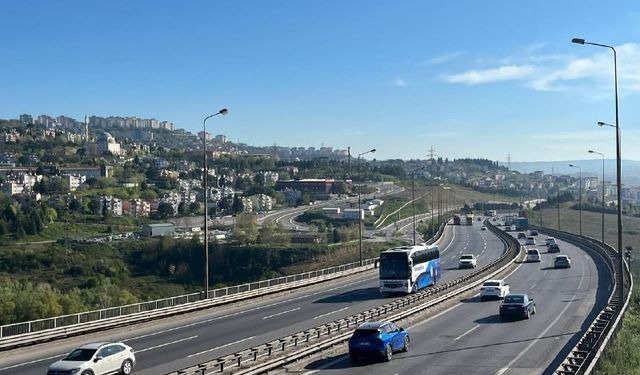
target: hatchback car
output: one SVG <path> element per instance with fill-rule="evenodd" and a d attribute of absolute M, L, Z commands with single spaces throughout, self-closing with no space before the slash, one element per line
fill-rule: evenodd
<path fill-rule="evenodd" d="M 482 225 L 484 226 L 481 226 L 481 230 L 486 230 L 487 229 L 486 226 Z"/>
<path fill-rule="evenodd" d="M 559 253 L 560 251 L 558 244 L 554 244 L 556 243 L 549 245 L 548 252 L 551 253 Z"/>
<path fill-rule="evenodd" d="M 530 236 L 528 236 L 525 241 L 525 245 L 535 245 L 535 241 L 534 237 Z"/>
<path fill-rule="evenodd" d="M 527 250 L 526 262 L 540 262 L 541 260 L 541 258 L 539 250 L 535 248 L 533 248 Z"/>
<path fill-rule="evenodd" d="M 477 259 L 475 255 L 473 254 L 462 254 L 459 260 L 459 268 L 475 268 L 477 265 Z"/>
<path fill-rule="evenodd" d="M 527 236 L 526 235 L 524 232 L 519 232 L 517 236 L 518 239 L 526 239 Z"/>
<path fill-rule="evenodd" d="M 537 230 L 530 230 L 530 235 L 533 236 L 538 236 L 538 234 L 539 234 Z"/>
<path fill-rule="evenodd" d="M 510 294 L 510 288 L 508 284 L 503 280 L 488 280 L 483 283 L 480 289 L 480 296 L 481 300 L 493 297 L 499 298 L 503 298 Z"/>
<path fill-rule="evenodd" d="M 548 246 L 552 245 L 550 244 L 555 244 L 556 242 L 555 238 L 553 237 L 548 237 L 545 241 L 545 245 Z"/>
<path fill-rule="evenodd" d="M 557 255 L 554 260 L 554 268 L 570 268 L 571 266 L 570 258 L 566 255 Z"/>
<path fill-rule="evenodd" d="M 535 301 L 526 294 L 511 294 L 506 296 L 499 308 L 499 313 L 501 320 L 505 320 L 509 318 L 522 318 L 529 319 L 531 315 L 536 313 Z"/>
<path fill-rule="evenodd" d="M 96 375 L 119 374 L 127 375 L 132 374 L 135 363 L 134 349 L 122 343 L 114 343 L 102 342 L 86 344 L 75 349 L 62 359 L 50 365 L 48 369 L 47 375 Z"/>
<path fill-rule="evenodd" d="M 356 360 L 361 357 L 368 358 L 372 357 L 377 358 L 381 358 L 386 361 L 391 360 L 393 353 L 400 351 L 408 351 L 410 343 L 409 333 L 403 328 L 398 327 L 394 322 L 379 321 L 377 322 L 366 322 L 360 325 L 354 332 L 349 341 L 349 354 L 352 360 Z"/>

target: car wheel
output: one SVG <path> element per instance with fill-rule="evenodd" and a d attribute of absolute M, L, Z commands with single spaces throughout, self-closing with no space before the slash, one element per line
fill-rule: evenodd
<path fill-rule="evenodd" d="M 130 360 L 128 359 L 124 361 L 121 366 L 121 371 L 120 371 L 122 375 L 128 375 L 132 374 L 133 368 L 133 362 Z"/>
<path fill-rule="evenodd" d="M 525 319 L 530 319 L 530 310 L 527 310 L 525 314 Z"/>
<path fill-rule="evenodd" d="M 386 350 L 385 357 L 385 361 L 389 361 L 393 358 L 392 357 L 393 354 L 391 345 L 387 345 Z"/>
<path fill-rule="evenodd" d="M 409 336 L 405 336 L 404 341 L 403 352 L 408 352 L 410 347 L 410 340 Z"/>
<path fill-rule="evenodd" d="M 536 314 L 536 308 L 534 304 L 532 311 L 532 314 Z"/>
<path fill-rule="evenodd" d="M 86 370 L 82 372 L 81 375 L 94 375 L 93 371 L 89 370 Z"/>
<path fill-rule="evenodd" d="M 417 291 L 417 280 L 416 283 L 413 284 L 411 291 L 411 293 L 416 293 Z"/>

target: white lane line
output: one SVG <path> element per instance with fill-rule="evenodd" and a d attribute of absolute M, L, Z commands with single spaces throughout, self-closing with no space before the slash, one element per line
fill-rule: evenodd
<path fill-rule="evenodd" d="M 505 373 L 517 361 L 525 354 L 530 350 L 532 346 L 536 344 L 540 339 L 542 337 L 546 336 L 547 332 L 554 326 L 572 304 L 568 302 L 563 309 L 552 322 L 548 325 L 546 329 L 541 332 L 538 337 L 531 341 L 524 350 L 519 353 L 519 355 L 514 358 L 504 367 L 499 370 L 495 375 L 501 375 Z M 584 264 L 582 264 L 582 267 L 580 280 L 576 290 L 580 290 L 585 276 L 584 269 Z M 574 293 L 572 300 L 578 295 L 578 293 Z"/>
<path fill-rule="evenodd" d="M 178 330 L 183 328 L 187 328 L 202 324 L 227 318 L 232 317 L 250 312 L 256 311 L 286 303 L 305 298 L 310 296 L 313 294 L 308 294 L 286 300 L 285 300 L 270 304 L 249 309 L 213 318 L 205 320 L 192 323 L 185 325 L 164 330 L 155 332 L 148 334 L 137 336 L 131 338 L 123 339 L 124 342 L 153 336 Z"/>
<path fill-rule="evenodd" d="M 64 356 L 64 355 L 68 353 L 64 353 L 62 354 L 56 355 L 31 361 L 20 363 L 13 365 L 1 368 L 0 367 L 0 371 L 2 371 L 19 367 L 31 364 L 40 362 L 57 358 Z"/>
<path fill-rule="evenodd" d="M 452 340 L 455 341 L 456 341 L 480 327 L 479 323 L 478 325 L 475 326 L 463 333 L 457 337 Z"/>
<path fill-rule="evenodd" d="M 147 351 L 163 347 L 174 344 L 193 339 L 198 337 L 198 335 L 194 335 L 194 336 L 189 337 L 173 341 L 143 349 L 139 350 L 136 350 L 136 353 L 144 352 Z"/>
<path fill-rule="evenodd" d="M 263 320 L 275 317 L 282 315 L 299 310 L 300 310 L 300 307 L 298 307 L 296 308 L 284 311 L 274 314 L 266 316 L 262 318 Z"/>
<path fill-rule="evenodd" d="M 537 283 L 533 283 L 535 284 L 532 284 L 530 288 L 531 290 L 535 288 L 534 287 L 538 284 Z"/>
<path fill-rule="evenodd" d="M 194 357 L 199 355 L 213 351 L 227 347 L 233 345 L 246 341 L 253 339 L 256 336 L 253 336 L 246 338 L 229 343 L 213 348 L 197 353 L 189 355 L 186 357 L 189 358 Z"/>
<path fill-rule="evenodd" d="M 317 316 L 312 319 L 318 319 L 329 315 L 343 311 L 349 309 L 349 307 L 346 307 L 333 311 L 323 314 Z"/>

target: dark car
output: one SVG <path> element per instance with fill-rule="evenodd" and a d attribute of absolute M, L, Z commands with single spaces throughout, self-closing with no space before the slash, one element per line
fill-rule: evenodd
<path fill-rule="evenodd" d="M 399 327 L 393 322 L 380 321 L 378 322 L 366 322 L 360 325 L 354 332 L 352 336 L 349 340 L 349 352 L 351 359 L 355 361 L 360 358 L 381 358 L 386 361 L 391 360 L 393 353 L 400 351 L 408 351 L 410 342 L 409 333 L 403 328 Z"/>
<path fill-rule="evenodd" d="M 518 239 L 526 239 L 527 236 L 526 235 L 524 232 L 519 232 L 517 236 Z"/>
<path fill-rule="evenodd" d="M 550 244 L 548 248 L 548 252 L 551 253 L 559 253 L 560 251 L 558 244 L 553 243 L 555 244 Z"/>
<path fill-rule="evenodd" d="M 520 318 L 529 319 L 531 315 L 536 313 L 535 301 L 526 294 L 510 294 L 505 297 L 499 309 L 499 313 L 501 320 L 504 320 L 512 318 Z"/>
<path fill-rule="evenodd" d="M 539 234 L 537 230 L 530 230 L 530 235 L 533 236 L 538 236 Z"/>

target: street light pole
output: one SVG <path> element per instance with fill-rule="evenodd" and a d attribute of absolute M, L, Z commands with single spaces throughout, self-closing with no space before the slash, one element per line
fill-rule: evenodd
<path fill-rule="evenodd" d="M 605 169 L 605 157 L 604 153 L 599 152 L 592 150 L 588 150 L 589 153 L 598 154 L 602 157 L 602 200 L 601 205 L 602 215 L 601 222 L 602 226 L 601 235 L 601 241 L 603 245 L 605 244 L 604 237 L 604 228 L 605 206 L 605 177 L 604 173 Z"/>
<path fill-rule="evenodd" d="M 579 170 L 580 175 L 579 182 L 580 183 L 579 192 L 580 196 L 579 197 L 579 233 L 581 237 L 582 235 L 582 171 L 581 167 L 572 164 L 568 165 L 573 168 L 578 168 Z"/>
<path fill-rule="evenodd" d="M 225 107 L 216 113 L 205 117 L 203 121 L 203 159 L 204 167 L 203 171 L 204 205 L 204 298 L 208 299 L 209 281 L 209 263 L 208 240 L 208 190 L 207 186 L 208 174 L 208 170 L 206 146 L 206 121 L 213 116 L 221 115 L 225 115 L 229 112 Z"/>
<path fill-rule="evenodd" d="M 624 270 L 624 265 L 622 249 L 622 210 L 621 189 L 622 185 L 621 178 L 621 136 L 619 118 L 618 89 L 617 68 L 617 53 L 614 47 L 612 46 L 585 41 L 584 39 L 574 38 L 571 42 L 579 44 L 587 44 L 611 49 L 613 53 L 614 77 L 615 114 L 616 144 L 617 199 L 618 203 L 617 210 L 617 249 L 619 257 L 619 280 L 620 286 L 619 303 L 622 304 L 624 300 L 624 278 L 623 274 Z"/>
<path fill-rule="evenodd" d="M 360 167 L 360 159 L 363 155 L 376 152 L 375 148 L 368 151 L 358 154 L 357 159 L 358 184 L 358 212 L 359 234 L 359 256 L 360 258 L 359 265 L 363 267 L 363 256 L 362 235 L 362 219 L 363 213 L 361 207 L 361 190 Z"/>
<path fill-rule="evenodd" d="M 413 235 L 413 244 L 415 247 L 416 243 L 416 230 L 415 211 L 415 199 L 416 201 L 415 194 L 415 173 L 418 171 L 423 170 L 426 168 L 424 166 L 414 170 L 411 172 L 412 184 L 412 213 Z"/>
<path fill-rule="evenodd" d="M 434 207 L 434 197 L 435 193 L 434 188 L 435 190 L 435 184 L 432 184 L 431 189 L 431 233 L 431 237 L 435 236 L 434 235 L 434 216 L 435 212 Z"/>

